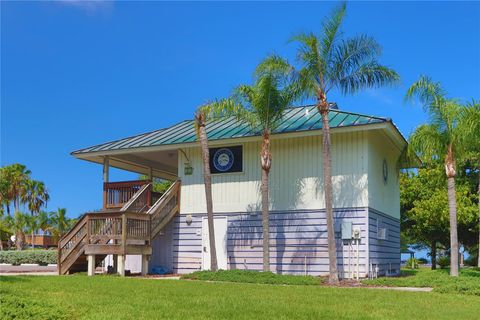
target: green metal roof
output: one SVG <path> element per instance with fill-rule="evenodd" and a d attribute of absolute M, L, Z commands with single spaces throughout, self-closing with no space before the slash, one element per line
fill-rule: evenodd
<path fill-rule="evenodd" d="M 162 129 L 86 148 L 75 151 L 71 154 L 79 154 L 96 152 L 129 149 L 188 143 L 197 141 L 193 120 L 186 120 L 167 128 Z M 320 115 L 317 110 L 316 106 L 304 106 L 285 109 L 282 121 L 273 133 L 283 133 L 298 132 L 323 129 Z M 206 127 L 207 133 L 209 140 L 216 140 L 256 136 L 260 136 L 260 130 L 254 130 L 245 122 L 237 121 L 234 117 L 230 117 L 209 122 Z M 357 126 L 385 122 L 390 121 L 385 118 L 370 116 L 333 109 L 332 108 L 329 112 L 329 122 L 331 128 L 336 128 L 352 126 Z"/>

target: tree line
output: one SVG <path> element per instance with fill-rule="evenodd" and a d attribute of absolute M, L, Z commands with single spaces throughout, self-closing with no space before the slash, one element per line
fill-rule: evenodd
<path fill-rule="evenodd" d="M 40 230 L 45 234 L 52 235 L 55 239 L 59 239 L 76 221 L 67 217 L 66 209 L 60 208 L 56 211 L 45 211 L 50 196 L 44 183 L 31 178 L 31 171 L 27 169 L 25 165 L 19 164 L 12 164 L 0 168 L 0 250 L 4 250 L 3 241 L 9 244 L 13 243 L 10 239 L 11 235 L 15 235 L 15 245 L 17 250 L 21 250 L 25 247 L 26 235 L 31 236 L 31 242 L 33 247 L 35 234 Z"/>

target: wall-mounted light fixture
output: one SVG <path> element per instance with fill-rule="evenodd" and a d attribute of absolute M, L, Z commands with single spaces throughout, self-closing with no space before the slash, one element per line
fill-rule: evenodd
<path fill-rule="evenodd" d="M 187 161 L 184 165 L 184 175 L 192 175 L 193 173 L 193 167 L 191 165 L 190 161 L 188 157 L 183 149 L 179 149 L 182 154 L 183 154 Z"/>
<path fill-rule="evenodd" d="M 193 167 L 189 164 L 191 163 L 185 163 L 184 172 L 185 175 L 192 175 L 193 173 Z"/>

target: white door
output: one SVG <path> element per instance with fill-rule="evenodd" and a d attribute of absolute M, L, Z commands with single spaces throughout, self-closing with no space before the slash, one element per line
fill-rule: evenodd
<path fill-rule="evenodd" d="M 217 257 L 218 267 L 220 269 L 227 270 L 227 217 L 214 217 L 214 223 L 215 241 Z M 202 270 L 210 270 L 211 264 L 210 258 L 210 254 L 208 222 L 207 217 L 202 218 Z"/>

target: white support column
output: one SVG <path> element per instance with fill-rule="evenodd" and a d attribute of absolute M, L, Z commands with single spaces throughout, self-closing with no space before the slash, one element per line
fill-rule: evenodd
<path fill-rule="evenodd" d="M 89 255 L 87 256 L 88 266 L 88 276 L 94 276 L 95 274 L 95 255 Z"/>
<path fill-rule="evenodd" d="M 149 256 L 147 255 L 142 255 L 142 265 L 141 274 L 144 276 L 148 274 L 149 266 Z"/>
<path fill-rule="evenodd" d="M 109 182 L 109 158 L 108 156 L 104 156 L 103 161 L 103 182 Z"/>
<path fill-rule="evenodd" d="M 118 274 L 121 276 L 125 276 L 125 255 L 118 255 L 118 264 L 117 262 Z"/>

